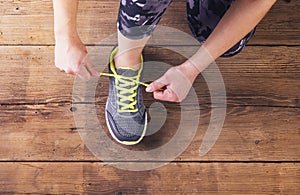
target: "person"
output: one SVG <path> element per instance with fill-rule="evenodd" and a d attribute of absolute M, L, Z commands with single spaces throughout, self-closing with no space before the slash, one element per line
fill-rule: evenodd
<path fill-rule="evenodd" d="M 170 4 L 172 0 L 121 0 L 119 10 L 117 22 L 118 38 L 118 46 L 111 52 L 108 75 L 110 80 L 109 93 L 106 106 L 106 120 L 108 128 L 113 138 L 118 142 L 127 145 L 133 145 L 139 143 L 145 135 L 147 124 L 147 114 L 143 101 L 140 82 L 143 75 L 143 61 L 142 52 L 153 31 Z M 176 102 L 182 101 L 187 95 L 192 84 L 199 73 L 220 56 L 229 57 L 239 53 L 253 35 L 256 26 L 276 1 L 275 0 L 187 0 L 187 17 L 190 29 L 198 41 L 202 43 L 198 51 L 189 59 L 177 66 L 172 67 L 161 77 L 153 82 L 145 89 L 153 94 L 155 99 Z M 55 36 L 55 64 L 60 70 L 70 74 L 77 74 L 83 78 L 88 79 L 92 76 L 100 76 L 89 60 L 86 48 L 78 36 L 76 25 L 76 18 L 78 6 L 78 0 L 53 0 Z"/>

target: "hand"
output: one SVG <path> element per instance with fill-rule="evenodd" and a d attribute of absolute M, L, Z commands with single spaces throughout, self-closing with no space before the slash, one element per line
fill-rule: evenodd
<path fill-rule="evenodd" d="M 56 36 L 55 57 L 55 64 L 57 68 L 58 68 L 62 71 L 64 71 L 69 74 L 77 75 L 81 78 L 85 80 L 89 80 L 91 76 L 95 76 L 95 77 L 99 76 L 98 72 L 95 69 L 91 63 L 89 58 L 87 52 L 86 48 L 79 38 L 78 36 L 68 36 L 64 37 Z"/>
<path fill-rule="evenodd" d="M 191 67 L 187 68 L 183 65 L 179 66 L 178 66 L 170 68 L 162 77 L 155 81 L 150 84 L 146 89 L 147 92 L 153 92 L 154 96 L 155 99 L 174 102 L 180 102 L 185 99 L 198 73 L 194 72 L 190 72 L 191 68 Z"/>

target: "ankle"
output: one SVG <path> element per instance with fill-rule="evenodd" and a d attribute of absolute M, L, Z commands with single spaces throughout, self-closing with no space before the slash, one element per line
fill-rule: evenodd
<path fill-rule="evenodd" d="M 131 68 L 137 70 L 140 68 L 141 60 L 141 56 L 137 57 L 132 56 L 132 57 L 124 55 L 119 55 L 118 57 L 118 53 L 114 59 L 116 69 L 117 68 L 124 67 Z"/>
<path fill-rule="evenodd" d="M 141 57 L 142 49 L 144 48 L 137 48 L 124 52 L 123 52 L 119 50 L 115 56 L 114 59 L 116 69 L 117 68 L 122 67 L 126 67 L 131 68 L 137 70 L 140 68 L 141 62 Z"/>

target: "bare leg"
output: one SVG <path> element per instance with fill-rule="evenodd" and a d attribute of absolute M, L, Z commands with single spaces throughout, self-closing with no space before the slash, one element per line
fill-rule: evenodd
<path fill-rule="evenodd" d="M 146 44 L 150 38 L 150 36 L 145 37 L 141 39 L 136 40 L 132 40 L 127 38 L 119 31 L 118 32 L 118 43 L 119 49 L 117 54 L 114 59 L 116 68 L 122 67 L 126 67 L 131 68 L 137 70 L 140 68 L 141 58 L 141 54 Z"/>

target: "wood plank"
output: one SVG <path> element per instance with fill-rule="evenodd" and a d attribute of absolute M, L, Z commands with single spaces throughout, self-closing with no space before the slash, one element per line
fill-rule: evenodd
<path fill-rule="evenodd" d="M 227 94 L 228 105 L 253 105 L 282 106 L 299 107 L 300 89 L 299 83 L 300 75 L 300 60 L 299 55 L 300 47 L 252 47 L 248 46 L 242 53 L 233 58 L 216 60 L 222 74 L 225 83 Z M 61 73 L 54 65 L 53 47 L 38 46 L 34 47 L 29 46 L 27 47 L 2 46 L 0 49 L 0 82 L 2 85 L 0 89 L 0 104 L 26 104 L 67 102 L 71 102 L 72 92 L 74 77 Z M 152 47 L 147 47 L 145 53 L 145 57 L 146 61 L 152 61 L 163 62 L 172 65 L 177 65 L 185 60 L 184 57 L 169 50 Z M 100 47 L 89 47 L 94 64 L 99 71 L 103 70 L 107 63 L 109 54 L 111 47 L 98 46 Z M 194 87 L 201 103 L 205 105 L 210 103 L 210 95 L 204 79 L 200 76 L 195 82 Z M 103 102 L 103 98 L 107 93 L 107 78 L 100 78 L 98 88 L 96 95 L 96 101 Z M 150 64 L 146 64 L 147 70 L 153 72 L 154 79 L 159 78 L 154 73 L 160 71 L 160 64 L 155 66 Z M 183 47 L 177 46 L 172 48 L 192 54 L 198 47 Z"/>
<path fill-rule="evenodd" d="M 54 47 L 2 47 L 0 50 L 1 72 L 0 70 L 1 78 L 1 85 L 0 93 L 2 97 L 1 104 L 10 103 L 34 103 L 66 101 L 71 101 L 72 88 L 73 80 L 74 78 L 59 72 L 54 65 Z"/>
<path fill-rule="evenodd" d="M 0 163 L 0 182 L 0 190 L 1 194 L 22 194 L 26 193 L 35 194 L 76 194 L 80 193 L 99 194 L 200 194 L 214 194 L 218 193 L 223 194 L 300 194 L 300 163 L 274 163 L 276 164 L 257 163 L 173 163 L 155 170 L 149 171 L 134 172 L 119 170 L 101 163 L 35 163 L 23 162 L 25 163 Z"/>
<path fill-rule="evenodd" d="M 53 14 L 51 1 L 39 1 L 35 0 L 29 1 L 24 1 L 18 0 L 16 1 L 0 1 L 1 6 L 0 11 L 0 44 L 54 44 L 53 31 Z M 251 40 L 250 44 L 271 45 L 300 45 L 300 14 L 298 11 L 300 7 L 299 1 L 292 1 L 289 3 L 282 1 L 278 1 L 275 5 L 259 25 L 255 37 Z M 119 0 L 111 1 L 81 0 L 80 5 L 78 23 L 80 35 L 86 44 L 93 44 L 98 43 L 106 37 L 112 34 L 116 31 L 116 22 Z M 160 24 L 176 28 L 190 34 L 189 28 L 187 24 L 186 17 L 185 1 L 179 0 L 173 2 L 171 6 L 163 18 Z M 159 41 L 163 41 L 169 37 L 162 37 Z M 91 26 L 93 27 L 91 31 Z"/>
<path fill-rule="evenodd" d="M 0 139 L 1 147 L 1 160 L 8 160 L 28 159 L 35 160 L 62 160 L 73 159 L 71 160 L 84 159 L 82 156 L 84 146 L 77 132 L 73 129 L 74 125 L 72 113 L 70 110 L 71 105 L 55 104 L 49 105 L 19 106 L 1 106 L 0 128 L 3 135 Z"/>
<path fill-rule="evenodd" d="M 200 122 L 196 134 L 189 147 L 175 160 L 182 161 L 274 161 L 296 161 L 300 159 L 299 148 L 300 150 L 300 108 L 291 108 L 246 106 L 248 107 L 229 107 L 227 113 L 224 125 L 220 135 L 215 145 L 206 156 L 202 157 L 199 154 L 199 148 L 203 140 L 203 135 L 206 133 L 210 117 L 210 109 L 201 107 Z M 71 109 L 71 104 L 51 104 L 41 105 L 28 105 L 0 106 L 0 127 L 2 135 L 0 138 L 0 160 L 4 161 L 9 160 L 41 160 L 45 161 L 60 160 L 98 160 L 92 153 L 88 151 L 80 137 L 74 122 L 73 113 L 78 112 L 78 106 Z M 168 142 L 175 135 L 180 119 L 180 107 L 176 104 L 168 104 L 164 104 L 167 110 L 167 119 L 160 131 L 150 136 L 147 136 L 142 143 L 134 147 L 135 149 L 147 151 L 161 146 Z M 100 104 L 96 106 L 97 115 L 99 122 L 102 127 L 107 132 L 104 113 L 105 104 Z M 191 110 L 195 109 L 192 105 L 184 107 Z M 88 111 L 85 115 L 89 118 L 93 117 Z M 191 125 L 185 125 L 187 130 L 193 128 Z M 111 160 L 102 156 L 99 160 Z M 183 141 L 179 140 L 177 146 L 181 146 Z M 95 145 L 101 144 L 97 138 Z M 152 102 L 148 101 L 146 105 L 150 106 Z M 125 149 L 132 150 L 133 146 Z M 94 121 L 89 119 L 88 124 Z M 84 132 L 84 128 L 79 131 Z"/>

